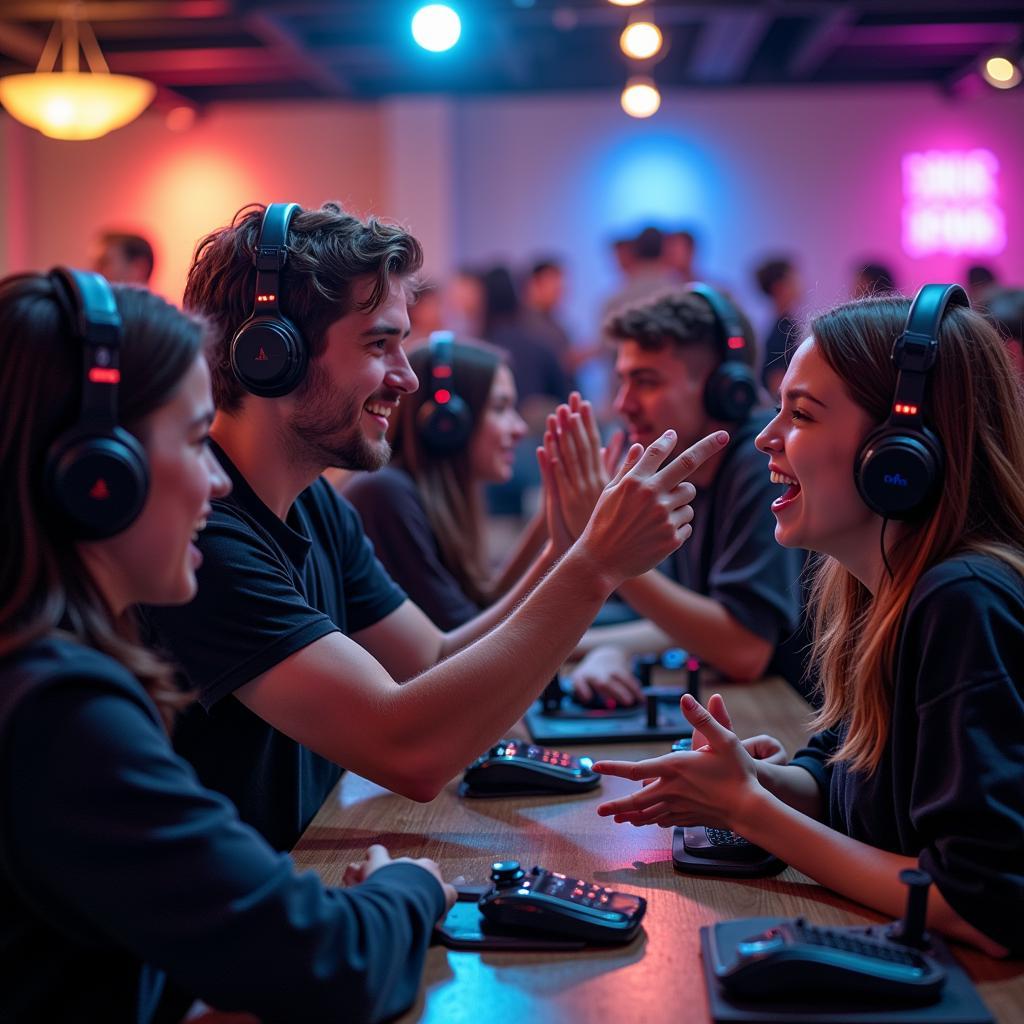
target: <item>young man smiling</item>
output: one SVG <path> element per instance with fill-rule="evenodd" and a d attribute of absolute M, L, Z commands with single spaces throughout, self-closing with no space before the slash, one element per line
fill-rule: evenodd
<path fill-rule="evenodd" d="M 202 705 L 183 718 L 175 742 L 206 784 L 231 796 L 243 817 L 281 850 L 292 846 L 341 774 L 340 764 L 414 799 L 427 800 L 520 717 L 566 656 L 611 590 L 665 558 L 689 535 L 691 487 L 684 477 L 724 443 L 723 435 L 706 439 L 693 452 L 657 472 L 675 437 L 659 439 L 642 457 L 639 448 L 606 490 L 581 538 L 569 548 L 552 513 L 552 542 L 512 594 L 459 629 L 442 634 L 379 566 L 355 513 L 318 475 L 327 467 L 374 470 L 388 461 L 387 420 L 402 398 L 418 386 L 401 344 L 409 329 L 407 291 L 421 262 L 420 246 L 407 232 L 373 219 L 363 222 L 330 203 L 319 210 L 298 210 L 283 232 L 277 301 L 310 350 L 306 371 L 287 393 L 264 398 L 242 386 L 230 342 L 252 311 L 257 290 L 254 263 L 264 210 L 250 207 L 200 243 L 186 286 L 185 304 L 210 318 L 217 334 L 210 358 L 217 414 L 211 432 L 216 452 L 235 485 L 230 497 L 217 503 L 199 542 L 204 557 L 197 600 L 182 608 L 149 610 L 157 636 L 184 670 Z"/>
<path fill-rule="evenodd" d="M 753 680 L 772 670 L 800 684 L 801 657 L 789 648 L 799 620 L 802 553 L 776 545 L 771 502 L 781 491 L 770 479 L 752 441 L 771 416 L 755 411 L 730 423 L 708 396 L 708 381 L 724 363 L 728 332 L 722 311 L 745 337 L 741 350 L 748 358 L 755 348 L 749 322 L 723 294 L 711 290 L 711 301 L 698 291 L 678 289 L 614 315 L 605 327 L 616 346 L 616 373 L 620 383 L 614 407 L 627 424 L 629 441 L 647 445 L 669 428 L 676 431 L 678 451 L 710 431 L 727 427 L 731 435 L 729 447 L 690 476 L 697 489 L 693 540 L 658 568 L 623 585 L 618 592 L 645 620 L 589 630 L 579 650 L 590 652 L 573 674 L 574 689 L 581 699 L 589 699 L 593 691 L 624 703 L 640 697 L 640 689 L 625 665 L 622 650 L 643 651 L 677 643 L 732 679 Z"/>

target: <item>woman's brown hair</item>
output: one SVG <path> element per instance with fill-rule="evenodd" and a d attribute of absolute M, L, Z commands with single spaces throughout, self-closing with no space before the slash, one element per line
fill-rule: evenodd
<path fill-rule="evenodd" d="M 430 382 L 431 368 L 429 343 L 409 350 L 409 362 L 421 384 L 415 393 L 402 399 L 391 437 L 395 463 L 410 473 L 419 488 L 430 524 L 439 546 L 443 562 L 469 598 L 480 605 L 491 601 L 483 540 L 483 515 L 479 488 L 473 479 L 470 455 L 471 440 L 458 451 L 448 454 L 433 453 L 423 443 L 416 425 L 420 410 L 431 395 Z M 508 363 L 501 349 L 481 341 L 461 339 L 453 343 L 451 352 L 452 388 L 469 406 L 474 434 L 486 408 L 495 374 L 499 366 Z"/>
<path fill-rule="evenodd" d="M 171 669 L 140 644 L 133 611 L 115 617 L 90 577 L 67 530 L 55 518 L 43 482 L 47 452 L 55 439 L 77 421 L 81 398 L 82 355 L 60 303 L 53 280 L 42 274 L 21 274 L 0 281 L 0 480 L 0 517 L 6 533 L 0 555 L 0 657 L 10 654 L 49 634 L 59 632 L 114 657 L 139 678 L 167 723 L 185 698 L 174 683 Z M 182 313 L 143 288 L 112 285 L 122 322 L 118 422 L 145 443 L 145 418 L 169 400 L 202 349 L 206 333 L 202 321 Z"/>
<path fill-rule="evenodd" d="M 999 336 L 978 312 L 949 306 L 940 325 L 937 361 L 929 375 L 925 404 L 926 424 L 938 435 L 945 452 L 945 475 L 938 501 L 924 519 L 906 524 L 888 550 L 890 570 L 874 595 L 834 558 L 821 558 L 813 571 L 812 604 L 815 625 L 812 658 L 825 698 L 814 724 L 818 730 L 847 722 L 845 740 L 834 759 L 849 761 L 855 770 L 872 772 L 881 760 L 890 724 L 895 654 L 903 615 L 916 582 L 927 569 L 957 553 L 978 552 L 1001 558 L 1024 576 L 1024 482 L 1024 405 L 1018 380 Z M 821 355 L 842 380 L 849 396 L 879 424 L 888 416 L 897 377 L 890 351 L 905 325 L 910 300 L 888 296 L 845 303 L 812 321 L 811 333 Z"/>

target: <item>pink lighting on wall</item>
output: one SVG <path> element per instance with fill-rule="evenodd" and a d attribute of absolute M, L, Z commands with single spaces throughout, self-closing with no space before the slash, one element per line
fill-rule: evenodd
<path fill-rule="evenodd" d="M 904 205 L 902 238 L 904 251 L 911 257 L 920 257 L 935 253 L 958 255 L 997 255 L 1006 247 L 1005 217 L 998 200 L 999 161 L 987 148 L 965 151 L 931 151 L 905 154 L 902 163 Z"/>

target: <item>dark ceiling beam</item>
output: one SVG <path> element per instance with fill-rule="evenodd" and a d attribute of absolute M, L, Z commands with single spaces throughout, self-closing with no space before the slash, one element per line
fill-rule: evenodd
<path fill-rule="evenodd" d="M 198 48 L 110 52 L 107 59 L 112 71 L 143 76 L 168 74 L 224 71 L 238 74 L 259 73 L 265 68 L 279 68 L 294 73 L 291 63 L 274 56 L 261 47 L 206 47 Z"/>
<path fill-rule="evenodd" d="M 744 77 L 751 60 L 774 19 L 773 15 L 762 11 L 725 9 L 719 11 L 706 20 L 699 32 L 689 64 L 689 77 L 700 82 L 735 82 Z"/>
<path fill-rule="evenodd" d="M 855 26 L 848 31 L 844 45 L 852 47 L 897 47 L 901 48 L 952 47 L 969 49 L 973 47 L 1011 43 L 1018 37 L 1019 24 L 995 22 L 978 23 L 959 23 Z"/>
<path fill-rule="evenodd" d="M 351 95 L 351 84 L 340 74 L 328 65 L 289 28 L 279 16 L 261 11 L 257 11 L 243 17 L 243 27 L 264 44 L 273 56 L 283 63 L 290 64 L 297 79 L 306 81 L 329 98 Z"/>
<path fill-rule="evenodd" d="M 45 36 L 37 34 L 32 31 L 17 25 L 0 22 L 0 53 L 34 69 L 38 64 L 45 42 Z"/>
<path fill-rule="evenodd" d="M 86 0 L 76 5 L 75 12 L 80 19 L 91 22 L 148 20 L 161 18 L 176 19 L 199 19 L 230 16 L 233 12 L 233 6 L 230 0 L 120 0 L 113 2 L 98 0 Z M 56 21 L 67 15 L 69 7 L 68 2 L 51 2 L 47 0 L 8 0 L 2 7 L 3 18 L 18 21 Z"/>
<path fill-rule="evenodd" d="M 819 17 L 802 41 L 790 56 L 786 71 L 789 76 L 798 79 L 812 76 L 838 47 L 842 45 L 855 18 L 855 13 L 849 5 L 843 5 Z"/>
<path fill-rule="evenodd" d="M 196 41 L 211 37 L 238 37 L 241 33 L 238 18 L 217 18 L 192 19 L 187 22 L 176 19 L 159 18 L 148 20 L 121 22 L 110 21 L 97 23 L 95 27 L 101 45 L 114 40 L 130 40 L 137 46 L 146 45 L 151 41 L 158 44 L 165 39 L 187 37 Z"/>

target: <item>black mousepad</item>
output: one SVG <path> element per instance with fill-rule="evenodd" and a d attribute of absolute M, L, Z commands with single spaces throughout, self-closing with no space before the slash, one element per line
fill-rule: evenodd
<path fill-rule="evenodd" d="M 578 938 L 522 931 L 503 931 L 485 919 L 478 907 L 479 899 L 492 889 L 490 885 L 476 886 L 462 885 L 456 887 L 458 899 L 442 920 L 434 926 L 433 942 L 454 950 L 472 951 L 489 950 L 514 951 L 577 951 L 586 948 L 586 943 Z"/>
<path fill-rule="evenodd" d="M 764 1000 L 745 999 L 728 993 L 714 973 L 715 943 L 728 948 L 785 920 L 776 916 L 724 922 L 700 929 L 702 966 L 711 1017 L 716 1024 L 732 1024 L 736 1022 L 762 1022 L 766 1024 L 993 1024 L 993 1019 L 966 973 L 940 939 L 935 939 L 929 952 L 946 970 L 946 981 L 939 1000 L 927 1005 L 906 1006 L 877 1004 L 851 1006 L 848 1002 L 841 1005 L 820 1000 Z"/>
<path fill-rule="evenodd" d="M 512 797 L 531 797 L 535 796 L 554 797 L 572 797 L 578 794 L 588 794 L 601 786 L 601 776 L 597 776 L 590 784 L 572 790 L 556 789 L 539 785 L 535 787 L 522 786 L 514 788 L 495 790 L 482 790 L 474 787 L 464 780 L 459 784 L 457 792 L 460 797 L 478 799 L 486 799 Z"/>
<path fill-rule="evenodd" d="M 703 828 L 703 825 L 692 828 L 674 827 L 673 832 L 672 849 L 673 867 L 684 873 L 717 877 L 765 877 L 779 874 L 787 865 L 783 861 L 759 847 L 748 847 L 749 855 L 742 858 L 725 855 L 720 857 L 695 855 L 686 848 L 687 834 Z"/>
<path fill-rule="evenodd" d="M 650 740 L 673 740 L 692 734 L 692 726 L 684 717 L 676 701 L 659 704 L 656 726 L 648 727 L 646 708 L 643 703 L 634 708 L 598 709 L 586 709 L 565 696 L 560 708 L 552 712 L 535 705 L 525 715 L 525 722 L 535 743 L 558 745 L 627 742 L 642 742 Z"/>

